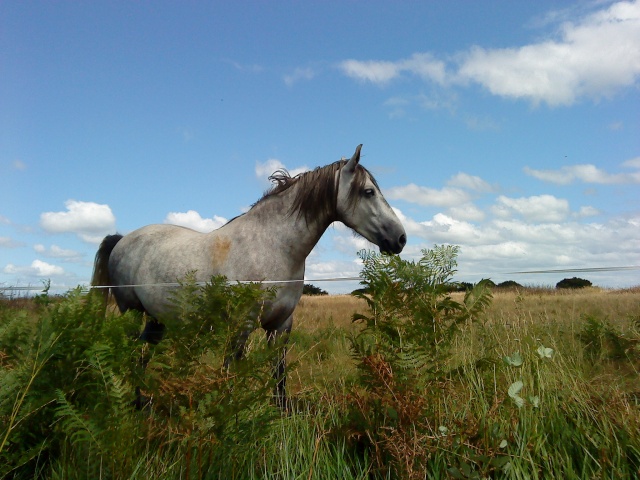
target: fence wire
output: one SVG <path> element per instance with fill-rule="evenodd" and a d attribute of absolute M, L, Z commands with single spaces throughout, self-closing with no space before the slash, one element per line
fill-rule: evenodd
<path fill-rule="evenodd" d="M 640 270 L 640 265 L 633 266 L 597 267 L 536 270 L 505 272 L 497 272 L 496 275 L 546 274 L 551 273 L 586 273 L 609 272 Z M 363 277 L 355 276 L 349 277 L 338 277 L 328 278 L 292 280 L 264 280 L 260 281 L 240 280 L 229 280 L 228 283 L 249 283 L 272 284 L 305 283 L 315 283 L 349 281 L 360 281 Z M 48 288 L 55 290 L 68 290 L 78 287 L 65 285 L 57 286 L 35 286 L 28 285 L 24 286 L 0 286 L 0 292 L 13 291 L 17 292 L 24 291 L 42 291 Z M 123 285 L 91 286 L 82 286 L 85 290 L 95 289 L 118 288 L 149 287 L 178 287 L 182 284 L 176 282 L 137 284 Z M 203 286 L 207 282 L 196 282 L 196 285 Z"/>

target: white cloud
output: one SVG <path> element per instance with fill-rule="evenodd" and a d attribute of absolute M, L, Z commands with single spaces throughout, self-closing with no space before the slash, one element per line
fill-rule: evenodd
<path fill-rule="evenodd" d="M 449 213 L 456 218 L 466 220 L 480 220 L 484 218 L 484 214 L 471 202 L 472 196 L 470 192 L 481 194 L 497 191 L 497 186 L 493 186 L 479 177 L 460 172 L 448 180 L 446 186 L 440 189 L 436 189 L 412 184 L 384 189 L 384 195 L 390 200 L 400 200 L 425 206 L 435 206 L 448 208 Z"/>
<path fill-rule="evenodd" d="M 330 250 L 340 252 L 349 255 L 353 255 L 354 253 L 363 249 L 370 250 L 378 250 L 377 246 L 356 233 L 350 228 L 339 222 L 335 222 L 330 225 L 328 230 L 333 232 L 332 239 L 332 245 Z M 314 249 L 315 252 L 320 247 L 319 243 Z"/>
<path fill-rule="evenodd" d="M 359 274 L 359 266 L 353 261 L 331 260 L 326 262 L 320 262 L 316 263 L 312 262 L 307 263 L 305 270 L 305 278 L 310 280 L 317 279 L 333 279 L 356 276 Z"/>
<path fill-rule="evenodd" d="M 276 159 L 271 158 L 263 162 L 256 162 L 255 171 L 256 176 L 260 179 L 265 179 L 277 170 L 286 169 L 283 163 Z"/>
<path fill-rule="evenodd" d="M 523 169 L 526 174 L 543 181 L 562 185 L 566 185 L 572 183 L 577 180 L 585 183 L 604 184 L 619 184 L 640 183 L 640 171 L 636 172 L 611 174 L 602 170 L 591 164 L 577 164 L 579 165 L 564 166 L 557 170 L 538 170 L 527 167 Z M 640 167 L 640 159 L 631 159 L 622 164 L 624 166 L 634 168 Z"/>
<path fill-rule="evenodd" d="M 601 212 L 597 209 L 591 206 L 582 206 L 579 211 L 576 215 L 577 217 L 582 218 L 600 215 Z"/>
<path fill-rule="evenodd" d="M 623 162 L 622 165 L 623 167 L 640 169 L 640 157 L 636 157 Z"/>
<path fill-rule="evenodd" d="M 63 268 L 58 266 L 35 259 L 30 266 L 17 266 L 13 264 L 7 264 L 2 271 L 7 274 L 14 274 L 29 276 L 44 277 L 59 276 L 65 273 Z"/>
<path fill-rule="evenodd" d="M 508 240 L 523 242 L 530 245 L 535 244 L 549 244 L 553 243 L 567 245 L 576 242 L 579 236 L 579 232 L 582 228 L 580 224 L 544 223 L 529 223 L 519 220 L 498 220 L 493 220 L 492 224 L 499 233 L 501 240 L 505 241 Z"/>
<path fill-rule="evenodd" d="M 414 105 L 421 109 L 429 111 L 438 110 L 447 110 L 453 114 L 455 112 L 458 99 L 456 94 L 449 90 L 442 90 L 436 91 L 435 89 L 428 94 L 422 93 L 415 95 L 397 95 L 389 98 L 382 104 L 389 109 L 389 118 L 400 118 L 405 117 Z"/>
<path fill-rule="evenodd" d="M 467 85 L 475 82 L 497 96 L 530 100 L 533 104 L 546 103 L 551 106 L 570 105 L 584 97 L 596 100 L 613 95 L 622 89 L 636 85 L 640 76 L 640 1 L 615 3 L 605 8 L 577 18 L 572 22 L 563 21 L 553 36 L 528 45 L 505 48 L 486 48 L 475 46 L 456 55 L 456 63 L 449 66 L 427 53 L 416 53 L 409 58 L 391 61 L 349 59 L 339 63 L 339 68 L 347 77 L 384 86 L 407 73 L 438 85 Z M 497 124 L 489 119 L 468 117 L 468 125 L 473 128 L 498 128 Z"/>
<path fill-rule="evenodd" d="M 455 187 L 465 188 L 471 190 L 478 192 L 485 193 L 496 191 L 497 188 L 489 184 L 489 183 L 477 176 L 470 175 L 462 172 L 460 172 L 453 176 L 447 181 L 447 185 Z"/>
<path fill-rule="evenodd" d="M 84 241 L 91 243 L 100 243 L 104 236 L 115 231 L 115 217 L 108 205 L 72 200 L 68 200 L 65 204 L 67 211 L 61 212 L 46 212 L 41 214 L 40 220 L 40 224 L 43 229 L 50 233 L 75 233 Z"/>
<path fill-rule="evenodd" d="M 388 61 L 360 61 L 351 59 L 340 62 L 339 67 L 345 75 L 358 80 L 379 84 L 385 84 L 399 75 L 400 71 L 396 63 Z"/>
<path fill-rule="evenodd" d="M 500 131 L 501 128 L 499 123 L 490 117 L 486 115 L 480 116 L 479 115 L 467 114 L 464 118 L 464 122 L 470 130 L 479 132 L 486 131 L 491 131 L 495 132 Z"/>
<path fill-rule="evenodd" d="M 570 214 L 565 221 L 531 221 L 524 218 L 498 218 L 479 223 L 461 220 L 443 213 L 436 214 L 429 221 L 418 221 L 405 215 L 399 209 L 394 209 L 406 230 L 409 242 L 401 256 L 406 259 L 418 259 L 422 248 L 430 248 L 435 244 L 452 244 L 461 246 L 456 279 L 475 282 L 482 278 L 491 278 L 497 281 L 514 280 L 524 284 L 546 284 L 553 285 L 563 278 L 562 272 L 545 275 L 514 275 L 506 272 L 587 267 L 604 267 L 634 265 L 640 257 L 640 243 L 637 239 L 637 233 L 640 226 L 640 217 L 610 219 L 603 223 L 584 223 L 577 220 L 582 213 Z M 335 278 L 355 275 L 362 268 L 354 253 L 363 248 L 377 251 L 376 247 L 352 236 L 346 227 L 336 223 L 329 250 L 342 252 L 352 257 L 352 261 L 335 260 L 321 261 L 319 256 L 308 258 L 306 278 Z M 629 286 L 635 279 L 625 278 L 617 271 L 614 275 L 604 273 L 584 275 L 597 285 L 608 286 Z M 319 286 L 332 292 L 346 292 L 357 288 L 357 282 L 329 282 Z M 591 208 L 586 207 L 580 211 L 584 213 Z"/>
<path fill-rule="evenodd" d="M 242 64 L 238 62 L 231 60 L 227 59 L 223 60 L 238 70 L 243 72 L 256 73 L 260 73 L 264 71 L 264 67 L 258 64 Z"/>
<path fill-rule="evenodd" d="M 640 3 L 619 2 L 585 17 L 574 23 L 566 22 L 561 25 L 558 40 L 551 39 L 517 48 L 491 49 L 475 47 L 461 57 L 460 67 L 457 73 L 459 81 L 475 81 L 496 95 L 514 98 L 526 98 L 535 103 L 544 102 L 552 106 L 573 104 L 578 99 L 584 96 L 596 99 L 614 94 L 617 90 L 635 84 L 640 74 Z"/>
<path fill-rule="evenodd" d="M 13 239 L 9 237 L 0 237 L 0 247 L 5 248 L 17 248 L 25 245 L 24 244 L 24 243 L 16 241 Z"/>
<path fill-rule="evenodd" d="M 349 229 L 345 227 L 348 231 L 341 235 L 335 235 L 333 239 L 334 250 L 347 254 L 352 254 L 361 250 L 378 250 L 378 247 L 373 243 L 360 236 L 355 234 Z"/>
<path fill-rule="evenodd" d="M 511 198 L 501 195 L 497 199 L 496 203 L 492 208 L 493 213 L 500 218 L 509 218 L 515 213 L 532 222 L 560 222 L 567 218 L 570 212 L 569 202 L 565 199 L 559 199 L 551 195 L 544 195 L 516 198 Z"/>
<path fill-rule="evenodd" d="M 360 260 L 355 258 L 352 260 L 332 260 L 324 262 L 307 262 L 305 272 L 305 280 L 322 289 L 334 293 L 338 292 L 343 293 L 349 292 L 360 287 L 357 281 L 316 281 L 322 279 L 333 279 L 359 277 L 358 276 L 362 267 Z M 354 251 L 348 253 L 353 256 Z"/>
<path fill-rule="evenodd" d="M 390 61 L 362 61 L 351 59 L 342 62 L 337 66 L 345 75 L 358 80 L 383 85 L 396 78 L 405 72 L 439 84 L 444 84 L 447 78 L 446 71 L 446 67 L 444 62 L 436 59 L 429 53 L 414 53 L 411 57 L 394 62 Z"/>
<path fill-rule="evenodd" d="M 489 277 L 502 280 L 513 279 L 526 283 L 541 284 L 548 282 L 555 283 L 563 278 L 561 273 L 544 276 L 518 276 L 502 275 L 507 272 L 562 268 L 563 266 L 580 267 L 600 267 L 634 265 L 640 257 L 640 243 L 637 239 L 637 232 L 640 227 L 640 218 L 615 218 L 603 223 L 583 223 L 571 220 L 562 222 L 533 222 L 523 219 L 496 219 L 479 224 L 457 220 L 445 214 L 437 214 L 429 221 L 419 222 L 396 211 L 407 232 L 409 243 L 401 256 L 408 258 L 417 258 L 421 248 L 428 248 L 434 244 L 455 244 L 461 247 L 458 265 L 461 279 L 473 281 Z M 589 277 L 597 284 L 609 286 L 620 285 L 633 280 L 622 280 L 617 276 L 607 276 L 603 274 L 595 278 Z"/>
<path fill-rule="evenodd" d="M 414 238 L 420 238 L 426 240 L 430 246 L 434 243 L 463 244 L 472 244 L 493 243 L 500 240 L 500 237 L 495 230 L 490 226 L 479 226 L 467 221 L 457 219 L 443 213 L 439 213 L 433 216 L 432 220 L 419 222 L 405 215 L 398 209 L 393 209 L 405 228 L 410 243 L 415 242 Z"/>
<path fill-rule="evenodd" d="M 48 248 L 41 244 L 37 244 L 32 248 L 38 253 L 47 257 L 52 258 L 57 258 L 62 259 L 66 261 L 72 262 L 76 262 L 82 260 L 83 254 L 74 250 L 68 249 L 64 249 L 56 245 L 52 245 Z"/>
<path fill-rule="evenodd" d="M 477 221 L 481 221 L 485 219 L 485 213 L 475 205 L 471 202 L 448 208 L 448 213 L 454 218 L 458 220 Z"/>
<path fill-rule="evenodd" d="M 530 246 L 523 242 L 513 241 L 501 241 L 503 242 L 493 244 L 464 246 L 462 248 L 465 257 L 470 260 L 483 260 L 487 261 L 490 259 L 495 260 L 496 258 L 511 259 L 521 258 L 530 255 L 531 251 Z M 487 273 L 491 270 L 487 269 Z"/>
<path fill-rule="evenodd" d="M 299 81 L 304 80 L 310 80 L 315 77 L 316 73 L 312 68 L 308 67 L 298 67 L 290 74 L 284 75 L 283 79 L 286 85 L 290 87 Z"/>
<path fill-rule="evenodd" d="M 442 241 L 446 239 L 447 243 L 459 244 L 464 242 L 474 244 L 480 242 L 484 242 L 488 241 L 487 236 L 491 233 L 487 230 L 484 231 L 473 224 L 465 221 L 457 220 L 445 214 L 440 213 L 435 215 L 431 221 L 421 222 L 427 229 L 428 234 L 433 237 L 439 239 L 436 241 Z"/>
<path fill-rule="evenodd" d="M 260 179 L 266 179 L 276 171 L 279 170 L 284 170 L 288 171 L 291 176 L 295 176 L 301 173 L 303 173 L 310 170 L 307 166 L 298 167 L 290 170 L 286 168 L 284 164 L 280 160 L 271 158 L 263 162 L 256 162 L 255 171 L 256 177 Z"/>
<path fill-rule="evenodd" d="M 401 200 L 425 206 L 438 206 L 445 207 L 456 206 L 470 201 L 470 195 L 462 189 L 449 187 L 444 187 L 441 189 L 436 189 L 415 185 L 413 183 L 405 186 L 393 187 L 389 189 L 385 189 L 384 194 L 386 198 L 394 200 Z"/>
<path fill-rule="evenodd" d="M 207 233 L 216 229 L 227 223 L 227 219 L 216 215 L 212 218 L 202 218 L 200 214 L 192 209 L 186 212 L 169 212 L 164 220 L 164 224 L 171 224 L 186 227 L 200 232 Z"/>

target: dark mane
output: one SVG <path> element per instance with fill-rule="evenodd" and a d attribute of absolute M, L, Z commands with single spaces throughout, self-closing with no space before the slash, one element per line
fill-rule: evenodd
<path fill-rule="evenodd" d="M 304 172 L 293 177 L 285 170 L 277 170 L 269 178 L 274 184 L 254 206 L 272 197 L 280 194 L 294 186 L 298 186 L 289 214 L 295 213 L 299 216 L 304 216 L 307 223 L 315 218 L 335 215 L 337 196 L 337 187 L 335 175 L 348 161 L 343 159 L 322 167 L 318 167 L 311 171 Z M 350 208 L 354 208 L 360 198 L 359 192 L 364 186 L 368 176 L 377 187 L 377 183 L 368 170 L 358 164 L 356 168 L 356 174 L 348 195 L 348 204 Z"/>

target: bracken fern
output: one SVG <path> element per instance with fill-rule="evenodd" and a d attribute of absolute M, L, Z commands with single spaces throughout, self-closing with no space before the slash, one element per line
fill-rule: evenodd
<path fill-rule="evenodd" d="M 429 398 L 428 392 L 445 388 L 452 342 L 461 324 L 477 321 L 491 301 L 491 294 L 485 282 L 481 282 L 472 290 L 467 292 L 462 303 L 453 300 L 450 294 L 458 286 L 452 279 L 455 271 L 458 246 L 437 246 L 431 250 L 423 250 L 421 259 L 416 262 L 403 260 L 397 256 L 389 256 L 361 251 L 363 288 L 353 294 L 367 302 L 369 314 L 354 314 L 354 321 L 364 322 L 364 330 L 352 337 L 351 346 L 354 358 L 361 374 L 360 385 L 363 391 L 353 394 L 351 413 L 353 434 L 371 449 L 380 470 L 399 476 L 424 477 L 424 463 L 435 442 L 431 441 L 438 426 Z"/>

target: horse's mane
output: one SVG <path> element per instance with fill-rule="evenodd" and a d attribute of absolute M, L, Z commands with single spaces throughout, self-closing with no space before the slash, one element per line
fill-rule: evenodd
<path fill-rule="evenodd" d="M 281 194 L 294 186 L 298 187 L 289 213 L 304 216 L 307 223 L 317 217 L 333 216 L 336 210 L 337 194 L 337 183 L 334 175 L 348 162 L 343 159 L 325 166 L 318 167 L 311 171 L 304 172 L 293 177 L 284 169 L 277 170 L 268 178 L 274 184 L 253 206 L 257 205 L 272 197 Z M 358 164 L 354 180 L 351 185 L 348 196 L 348 208 L 354 208 L 360 198 L 359 192 L 364 186 L 368 177 L 377 186 L 375 179 L 366 169 Z"/>

